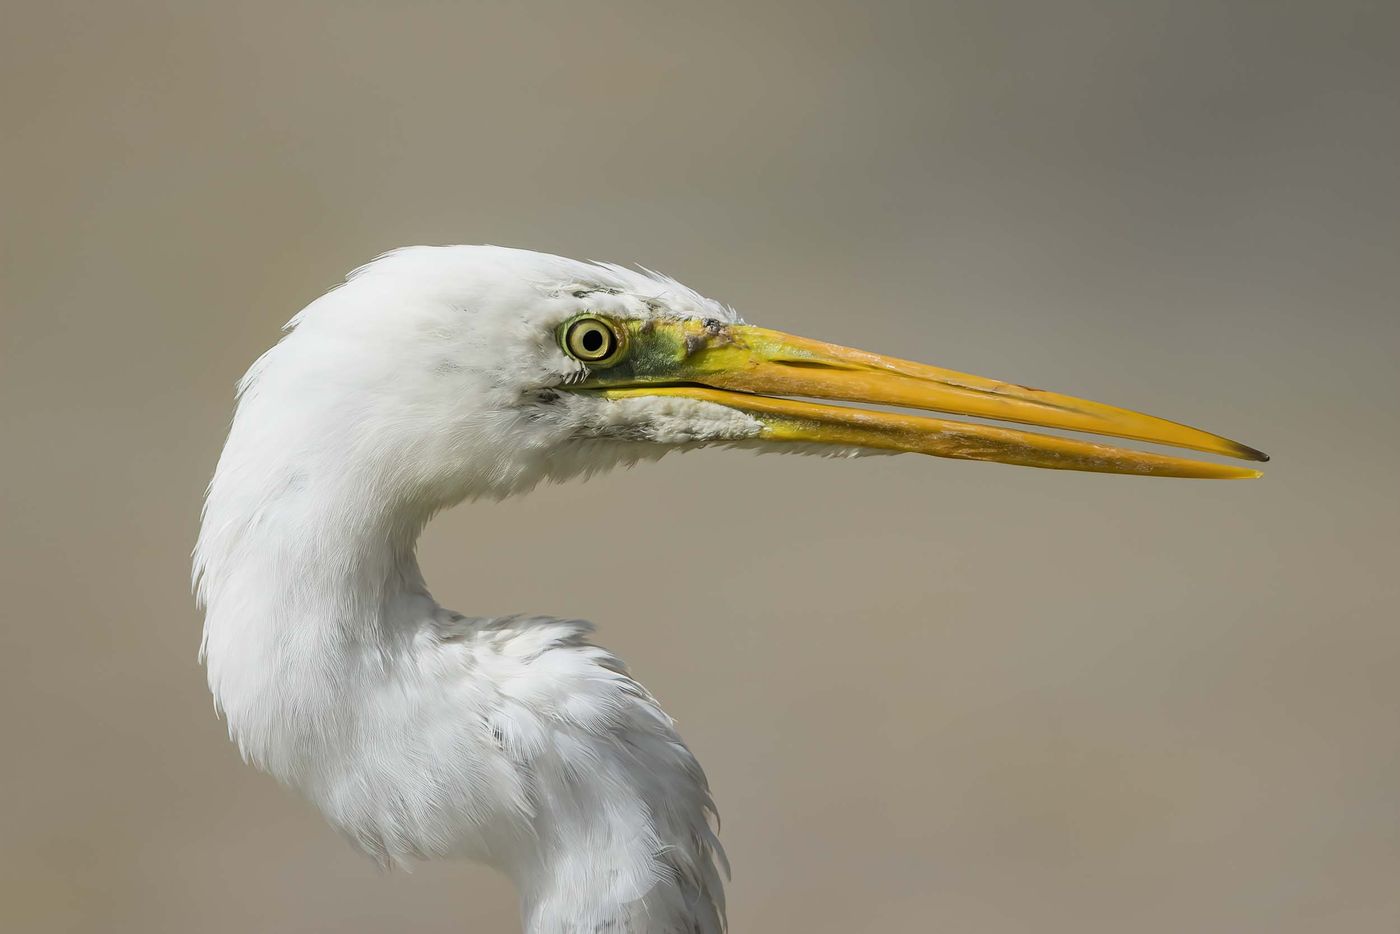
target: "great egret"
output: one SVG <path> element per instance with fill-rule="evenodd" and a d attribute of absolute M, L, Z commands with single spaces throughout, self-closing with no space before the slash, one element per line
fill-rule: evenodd
<path fill-rule="evenodd" d="M 732 311 L 661 275 L 514 249 L 455 246 L 406 248 L 381 257 L 294 316 L 283 339 L 254 363 L 239 384 L 236 415 L 208 492 L 193 564 L 198 596 L 206 611 L 202 651 L 212 692 L 245 759 L 304 793 L 358 847 L 386 865 L 432 857 L 467 857 L 495 865 L 516 882 L 528 932 L 715 932 L 723 929 L 722 851 L 709 824 L 714 810 L 704 774 L 662 710 L 615 656 L 589 642 L 586 622 L 537 617 L 470 618 L 435 603 L 414 558 L 418 533 L 436 512 L 471 497 L 497 497 L 706 444 L 762 448 L 804 442 L 823 452 L 901 451 L 1074 470 L 1201 478 L 1252 478 L 1256 471 L 1014 430 L 793 399 L 853 401 L 955 413 L 1162 443 L 1253 460 L 1265 455 L 1219 436 L 1118 408 L 832 345 L 743 324 Z"/>

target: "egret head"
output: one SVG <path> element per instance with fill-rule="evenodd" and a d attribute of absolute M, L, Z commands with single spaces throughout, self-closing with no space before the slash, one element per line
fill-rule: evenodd
<path fill-rule="evenodd" d="M 282 458 L 282 483 L 294 485 L 319 471 L 391 500 L 414 499 L 432 510 L 470 496 L 505 496 L 545 479 L 564 479 L 684 448 L 715 444 L 854 452 L 910 452 L 1053 468 L 1175 477 L 1232 478 L 1258 475 L 1245 468 L 1152 454 L 1053 435 L 855 407 L 864 404 L 949 413 L 1153 442 L 1252 460 L 1267 459 L 1257 451 L 1212 434 L 1123 409 L 806 339 L 744 324 L 732 311 L 660 275 L 495 247 L 418 247 L 395 252 L 363 268 L 294 318 L 289 335 L 248 373 L 230 444 L 250 433 Z"/>

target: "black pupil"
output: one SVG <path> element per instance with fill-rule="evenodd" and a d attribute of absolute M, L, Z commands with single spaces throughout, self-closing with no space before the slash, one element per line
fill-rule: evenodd
<path fill-rule="evenodd" d="M 595 327 L 587 329 L 581 337 L 581 344 L 583 349 L 591 353 L 595 353 L 599 351 L 604 347 L 605 339 L 601 330 Z"/>

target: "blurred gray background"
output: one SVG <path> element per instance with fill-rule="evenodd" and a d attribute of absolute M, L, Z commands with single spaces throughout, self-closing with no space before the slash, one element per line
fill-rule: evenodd
<path fill-rule="evenodd" d="M 425 568 L 440 600 L 470 614 L 528 611 L 585 616 L 660 696 L 711 773 L 735 870 L 730 906 L 735 931 L 1392 932 L 1400 928 L 1400 553 L 1396 400 L 1400 397 L 1400 7 L 1388 2 L 581 4 L 4 2 L 0 41 L 0 288 L 3 292 L 0 693 L 0 928 L 14 932 L 515 931 L 515 897 L 504 880 L 468 864 L 386 875 L 349 849 L 305 803 L 240 763 L 204 689 L 187 567 L 203 489 L 225 436 L 235 380 L 298 308 L 380 251 L 407 243 L 491 242 L 646 265 L 672 274 L 768 326 L 1128 405 L 1235 436 L 1276 455 L 1263 481 L 1213 484 L 1065 474 L 907 457 L 841 462 L 709 452 L 441 517 L 425 535 Z M 635 549 L 558 547 L 609 514 L 643 509 L 656 527 Z M 620 565 L 641 585 L 602 587 Z"/>

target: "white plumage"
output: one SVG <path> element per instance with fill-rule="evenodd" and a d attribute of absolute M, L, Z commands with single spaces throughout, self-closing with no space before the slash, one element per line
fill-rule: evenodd
<path fill-rule="evenodd" d="M 240 384 L 238 410 L 209 491 L 195 559 L 199 596 L 206 608 L 204 652 L 212 691 L 245 758 L 306 794 L 358 847 L 388 865 L 427 857 L 464 856 L 496 865 L 520 886 L 529 931 L 719 931 L 724 913 L 706 777 L 659 707 L 614 656 L 587 642 L 588 624 L 543 618 L 471 619 L 438 607 L 423 583 L 414 554 L 417 535 L 435 512 L 469 496 L 506 496 L 537 484 L 665 453 L 665 446 L 636 441 L 598 441 L 573 451 L 574 426 L 604 402 L 572 396 L 530 406 L 528 394 L 574 378 L 580 368 L 555 350 L 551 329 L 585 306 L 635 318 L 662 311 L 734 320 L 731 312 L 666 279 L 515 250 L 465 247 L 405 249 L 383 257 L 295 316 L 284 339 L 255 363 Z"/>
<path fill-rule="evenodd" d="M 306 795 L 358 847 L 388 866 L 431 857 L 467 857 L 499 867 L 519 886 L 526 929 L 534 934 L 561 932 L 718 932 L 724 927 L 720 848 L 710 824 L 714 809 L 703 772 L 657 704 L 613 655 L 589 643 L 586 623 L 534 617 L 472 619 L 439 607 L 424 584 L 415 556 L 416 538 L 434 513 L 469 497 L 501 497 L 700 444 L 770 445 L 801 441 L 828 451 L 901 450 L 1078 469 L 1191 476 L 1245 476 L 1250 471 L 999 429 L 777 399 L 773 392 L 987 414 L 1014 420 L 1157 440 L 1244 456 L 1231 441 L 1111 408 L 743 326 L 732 311 L 660 275 L 494 247 L 417 247 L 383 256 L 294 316 L 288 333 L 240 381 L 237 411 L 208 493 L 194 564 L 198 595 L 206 610 L 203 650 L 211 690 L 244 757 Z M 580 315 L 596 326 L 583 344 L 570 335 Z"/>

